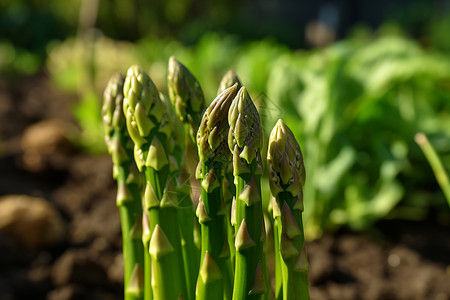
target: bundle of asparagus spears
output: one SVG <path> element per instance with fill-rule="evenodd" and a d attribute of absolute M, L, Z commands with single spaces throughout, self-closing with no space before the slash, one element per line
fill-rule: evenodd
<path fill-rule="evenodd" d="M 305 172 L 301 150 L 291 130 L 280 119 L 273 129 L 268 142 L 267 159 L 261 157 L 264 138 L 259 114 L 248 92 L 233 71 L 226 73 L 219 85 L 218 95 L 205 110 L 205 97 L 199 83 L 184 65 L 171 56 L 168 67 L 168 97 L 159 92 L 150 77 L 138 66 L 129 67 L 126 76 L 115 74 L 110 80 L 104 92 L 103 117 L 106 143 L 113 162 L 113 173 L 118 185 L 117 200 L 122 226 L 124 269 L 124 296 L 125 300 L 220 299 L 309 299 L 308 265 L 304 243 L 302 218 L 303 204 L 302 191 L 305 180 Z M 262 206 L 261 187 L 265 168 L 269 171 L 268 178 L 272 196 L 269 208 Z M 272 228 L 275 250 L 271 253 L 266 252 L 266 227 Z M 272 254 L 275 265 L 274 275 L 268 273 L 267 258 Z M 271 214 L 273 218 L 264 218 L 264 214 Z"/>

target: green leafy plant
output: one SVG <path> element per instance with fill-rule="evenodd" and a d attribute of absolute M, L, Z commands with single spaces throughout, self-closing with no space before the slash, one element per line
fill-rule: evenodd
<path fill-rule="evenodd" d="M 105 91 L 103 114 L 106 144 L 113 159 L 115 176 L 118 183 L 118 205 L 121 215 L 124 250 L 125 299 L 271 299 L 274 293 L 271 288 L 266 259 L 266 255 L 278 255 L 276 262 L 280 272 L 279 288 L 283 293 L 276 293 L 276 299 L 309 299 L 308 272 L 300 205 L 305 176 L 301 151 L 291 131 L 283 127 L 283 134 L 276 135 L 284 141 L 288 140 L 289 147 L 272 137 L 270 155 L 272 187 L 277 171 L 282 178 L 281 187 L 290 193 L 275 194 L 283 213 L 275 219 L 279 224 L 275 237 L 280 239 L 274 252 L 269 254 L 264 251 L 266 236 L 261 186 L 261 181 L 266 180 L 261 152 L 264 138 L 259 113 L 245 86 L 241 86 L 236 74 L 231 71 L 224 76 L 217 96 L 204 111 L 204 97 L 199 83 L 184 65 L 171 56 L 169 60 L 168 83 L 169 98 L 159 92 L 147 73 L 137 66 L 129 67 L 126 77 L 113 76 Z M 198 167 L 194 170 L 189 166 L 198 160 Z M 199 196 L 194 192 L 197 187 L 202 191 Z M 288 216 L 286 209 L 293 212 Z"/>
<path fill-rule="evenodd" d="M 444 108 L 448 107 L 450 74 L 450 61 L 437 53 L 427 52 L 416 43 L 400 36 L 383 36 L 374 40 L 365 40 L 350 38 L 325 48 L 300 55 L 288 54 L 280 57 L 274 65 L 267 84 L 267 95 L 282 112 L 285 123 L 290 125 L 294 134 L 302 137 L 301 146 L 308 159 L 304 162 L 308 171 L 309 183 L 304 189 L 306 209 L 304 213 L 307 234 L 311 239 L 320 236 L 324 230 L 336 229 L 341 226 L 349 226 L 354 229 L 367 229 L 376 221 L 389 215 L 410 219 L 419 217 L 418 210 L 425 212 L 434 202 L 416 196 L 418 190 L 425 189 L 430 179 L 424 175 L 428 167 L 426 161 L 415 152 L 414 136 L 419 130 L 436 136 L 440 141 L 437 145 L 444 161 L 448 161 L 449 116 Z M 412 214 L 410 208 L 416 208 Z"/>

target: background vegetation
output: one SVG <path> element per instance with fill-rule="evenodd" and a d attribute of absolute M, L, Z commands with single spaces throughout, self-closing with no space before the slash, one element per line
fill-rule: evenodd
<path fill-rule="evenodd" d="M 114 71 L 124 72 L 132 64 L 138 63 L 144 67 L 161 90 L 166 89 L 166 72 L 168 58 L 173 55 L 187 66 L 201 83 L 208 102 L 214 98 L 220 78 L 230 68 L 235 69 L 260 108 L 267 135 L 277 119 L 281 116 L 297 137 L 304 152 L 307 174 L 305 194 L 305 227 L 311 237 L 317 237 L 325 230 L 336 229 L 343 225 L 363 230 L 381 218 L 402 218 L 419 220 L 433 217 L 447 223 L 450 219 L 448 206 L 427 161 L 414 141 L 415 134 L 420 131 L 427 134 L 447 170 L 450 162 L 450 38 L 448 31 L 450 22 L 449 1 L 419 1 L 400 7 L 399 1 L 381 2 L 371 15 L 368 1 L 349 1 L 334 5 L 319 1 L 314 5 L 249 1 L 156 1 L 126 0 L 104 1 L 7 0 L 0 3 L 0 75 L 10 78 L 47 72 L 55 84 L 78 95 L 79 101 L 73 112 L 82 130 L 80 146 L 95 153 L 104 153 L 100 115 L 101 95 L 107 80 Z M 320 42 L 308 36 L 308 29 L 314 37 L 325 36 Z"/>

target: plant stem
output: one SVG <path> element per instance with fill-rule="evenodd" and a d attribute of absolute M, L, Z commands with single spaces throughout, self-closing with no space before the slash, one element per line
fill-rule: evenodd
<path fill-rule="evenodd" d="M 442 190 L 447 200 L 449 207 L 450 205 L 450 184 L 449 177 L 447 173 L 444 168 L 440 159 L 427 137 L 424 133 L 417 133 L 415 137 L 415 142 L 419 145 L 430 165 L 435 175 L 436 179 Z"/>
<path fill-rule="evenodd" d="M 200 262 L 200 250 L 194 242 L 194 230 L 198 230 L 199 226 L 194 213 L 194 203 L 197 207 L 198 201 L 198 193 L 195 193 L 192 187 L 196 186 L 197 182 L 194 178 L 195 170 L 198 163 L 198 152 L 195 135 L 200 124 L 201 115 L 205 106 L 205 102 L 203 93 L 199 83 L 186 67 L 173 57 L 170 57 L 168 67 L 168 88 L 170 101 L 173 104 L 176 115 L 184 126 L 184 135 L 185 139 L 183 161 L 181 173 L 178 179 L 181 183 L 189 184 L 190 189 L 181 189 L 179 195 L 188 201 L 183 201 L 183 206 L 179 208 L 181 233 L 183 240 L 182 246 L 186 281 L 188 295 L 188 299 L 195 299 L 195 288 Z"/>
<path fill-rule="evenodd" d="M 142 299 L 144 293 L 143 290 L 144 263 L 143 246 L 141 239 L 142 229 L 141 218 L 142 220 L 142 209 L 140 188 L 141 186 L 140 176 L 132 159 L 133 155 L 133 147 L 125 127 L 125 117 L 122 110 L 123 102 L 123 91 L 124 77 L 120 74 L 115 74 L 109 81 L 104 93 L 104 101 L 102 109 L 102 113 L 105 136 L 105 140 L 108 150 L 112 157 L 114 168 L 113 174 L 117 181 L 118 189 L 116 203 L 120 212 L 123 246 L 124 268 L 124 298 L 127 300 L 137 300 Z"/>
<path fill-rule="evenodd" d="M 117 204 L 120 213 L 122 234 L 123 246 L 124 271 L 125 299 L 130 300 L 142 299 L 144 292 L 143 280 L 144 276 L 144 253 L 143 244 L 141 239 L 142 233 L 142 223 L 141 225 L 142 213 L 141 196 L 139 186 L 135 183 L 127 183 L 128 171 L 122 166 L 118 166 L 118 178 L 117 180 L 119 188 L 117 200 Z M 130 195 L 130 197 L 125 196 Z"/>
<path fill-rule="evenodd" d="M 237 94 L 229 110 L 228 119 L 230 127 L 228 138 L 229 147 L 233 154 L 233 173 L 235 177 L 236 191 L 235 211 L 236 231 L 235 243 L 236 255 L 235 273 L 233 295 L 233 300 L 246 299 L 261 299 L 267 290 L 263 267 L 265 266 L 262 242 L 265 238 L 263 228 L 264 224 L 262 208 L 261 189 L 262 162 L 260 152 L 262 141 L 262 134 L 259 115 L 245 87 L 242 87 Z"/>
<path fill-rule="evenodd" d="M 197 211 L 201 228 L 201 264 L 198 279 L 197 299 L 219 299 L 223 297 L 224 289 L 224 271 L 226 255 L 225 257 L 224 246 L 229 246 L 226 242 L 224 215 L 218 214 L 223 202 L 220 186 L 221 175 L 216 176 L 211 174 L 221 173 L 222 166 L 219 164 L 215 167 L 210 167 L 206 164 L 202 163 L 204 182 L 216 186 L 213 190 L 202 187 L 202 194 Z"/>
<path fill-rule="evenodd" d="M 225 173 L 224 177 L 223 190 L 224 200 L 226 205 L 227 217 L 227 235 L 228 241 L 230 248 L 230 270 L 232 270 L 231 274 L 235 274 L 234 273 L 236 250 L 234 246 L 235 236 L 235 232 L 234 227 L 231 223 L 231 210 L 230 210 L 233 199 L 236 195 L 236 188 L 234 184 L 233 166 L 230 161 L 225 168 Z M 238 76 L 234 70 L 230 70 L 225 73 L 220 82 L 217 94 L 219 95 L 221 93 L 226 89 L 237 83 L 237 90 L 239 90 L 242 86 Z M 234 278 L 230 281 L 234 282 Z"/>
<path fill-rule="evenodd" d="M 177 299 L 182 296 L 186 300 L 186 284 L 185 280 L 181 244 L 180 232 L 178 220 L 178 201 L 177 194 L 173 180 L 169 175 L 169 164 L 159 167 L 145 166 L 146 189 L 144 197 L 146 208 L 149 214 L 151 235 L 150 246 L 149 250 L 152 260 L 152 286 L 155 299 Z M 152 141 L 161 140 L 161 145 L 156 142 L 152 142 L 154 150 L 155 160 L 161 161 L 161 156 L 165 151 L 165 136 L 157 134 Z"/>
<path fill-rule="evenodd" d="M 145 72 L 137 66 L 131 66 L 128 71 L 124 86 L 124 108 L 128 132 L 134 143 L 134 155 L 137 166 L 141 172 L 145 174 L 145 185 L 144 200 L 145 208 L 148 212 L 151 237 L 149 243 L 149 252 L 151 256 L 153 298 L 158 299 L 177 299 L 182 296 L 186 300 L 186 286 L 181 247 L 181 243 L 177 212 L 178 202 L 177 194 L 170 174 L 173 160 L 168 153 L 168 137 L 171 136 L 172 129 L 169 111 L 154 84 Z"/>
<path fill-rule="evenodd" d="M 304 260 L 305 258 L 302 253 L 304 250 L 304 236 L 301 212 L 299 209 L 291 209 L 299 198 L 293 196 L 288 192 L 283 192 L 277 195 L 277 199 L 278 203 L 282 203 L 281 215 L 277 217 L 277 221 L 285 226 L 278 226 L 278 234 L 280 246 L 280 267 L 282 276 L 283 288 L 283 299 L 309 299 L 308 278 L 307 265 Z M 287 232 L 290 230 L 285 227 L 292 226 L 289 222 L 295 220 L 299 226 L 298 228 L 299 232 L 290 239 L 289 235 L 294 235 Z M 293 216 L 295 218 L 288 221 L 287 219 Z M 305 273 L 306 275 L 306 282 L 305 279 Z"/>
<path fill-rule="evenodd" d="M 277 229 L 275 245 L 279 248 L 274 250 L 279 252 L 276 262 L 280 265 L 276 267 L 278 279 L 281 272 L 282 289 L 283 299 L 309 299 L 309 292 L 308 273 L 309 269 L 304 246 L 304 234 L 302 217 L 303 207 L 303 187 L 305 180 L 305 170 L 301 150 L 291 130 L 280 119 L 273 129 L 270 135 L 267 160 L 269 164 L 269 181 L 272 195 L 276 199 L 272 199 L 273 216 Z M 280 300 L 279 282 L 276 282 L 276 297 Z"/>
<path fill-rule="evenodd" d="M 230 276 L 230 283 L 234 283 L 234 270 L 235 264 L 236 250 L 234 246 L 235 236 L 235 232 L 234 227 L 231 221 L 231 213 L 233 200 L 236 194 L 236 189 L 234 183 L 233 184 L 234 178 L 232 168 L 232 163 L 228 163 L 225 169 L 223 181 L 223 197 L 225 214 L 225 225 L 227 238 L 229 247 L 230 255 L 228 262 L 227 261 Z"/>
<path fill-rule="evenodd" d="M 274 224 L 274 247 L 275 269 L 275 289 L 274 291 L 276 300 L 281 300 L 283 299 L 282 295 L 282 284 L 281 265 L 279 247 L 279 234 L 278 230 L 279 230 L 278 222 L 275 218 L 273 225 Z"/>
<path fill-rule="evenodd" d="M 221 299 L 225 296 L 229 298 L 231 294 L 231 285 L 227 283 L 228 271 L 225 260 L 229 257 L 229 248 L 226 235 L 225 218 L 222 187 L 224 167 L 228 162 L 231 155 L 225 142 L 229 127 L 227 120 L 228 110 L 233 99 L 236 94 L 237 86 L 233 86 L 223 91 L 209 106 L 203 116 L 197 136 L 197 142 L 201 167 L 201 197 L 197 209 L 197 214 L 201 227 L 201 260 L 196 293 L 197 299 Z"/>
<path fill-rule="evenodd" d="M 195 213 L 193 210 L 192 201 L 189 199 L 183 203 L 191 203 L 184 207 L 179 207 L 178 210 L 179 221 L 182 226 L 180 226 L 181 231 L 183 260 L 184 261 L 186 282 L 188 299 L 195 299 L 195 288 L 197 276 L 199 270 L 200 256 L 200 249 L 195 245 L 194 238 L 194 222 L 196 222 L 196 218 Z"/>
<path fill-rule="evenodd" d="M 152 271 L 151 264 L 151 259 L 149 250 L 150 246 L 151 233 L 150 228 L 148 211 L 144 209 L 143 213 L 142 224 L 143 229 L 142 238 L 142 242 L 144 246 L 144 300 L 153 300 L 153 291 L 151 287 L 151 278 L 152 280 L 151 271 Z"/>

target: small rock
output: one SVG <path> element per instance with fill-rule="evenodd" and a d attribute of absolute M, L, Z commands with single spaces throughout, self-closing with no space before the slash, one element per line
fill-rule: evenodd
<path fill-rule="evenodd" d="M 23 152 L 23 161 L 25 169 L 26 169 L 32 172 L 41 172 L 48 168 L 59 169 L 64 168 L 69 154 L 73 152 L 75 148 L 68 138 L 70 135 L 74 135 L 75 131 L 70 124 L 61 120 L 49 119 L 34 124 L 30 126 L 25 130 L 21 140 L 21 145 Z"/>
<path fill-rule="evenodd" d="M 25 195 L 7 195 L 0 198 L 0 234 L 8 237 L 18 243 L 30 249 L 38 249 L 55 245 L 59 243 L 64 239 L 66 232 L 66 225 L 62 217 L 52 204 L 46 200 L 41 198 L 32 197 Z"/>

